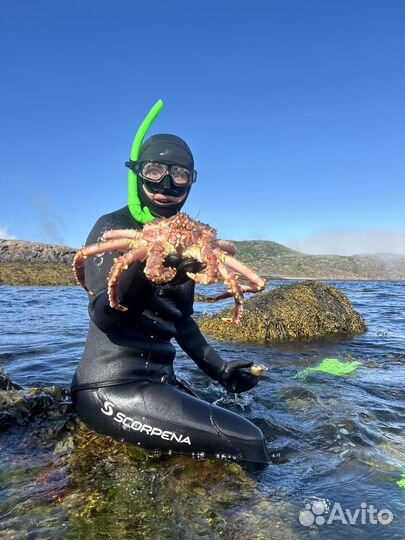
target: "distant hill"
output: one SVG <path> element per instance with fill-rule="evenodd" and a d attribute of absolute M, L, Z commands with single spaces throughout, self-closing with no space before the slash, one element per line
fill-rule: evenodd
<path fill-rule="evenodd" d="M 279 256 L 290 256 L 299 255 L 300 253 L 292 249 L 278 243 L 272 241 L 254 240 L 250 240 L 248 241 L 232 241 L 237 247 L 238 258 L 239 257 L 248 259 L 250 256 L 252 259 L 261 257 L 264 254 L 274 257 Z"/>
<path fill-rule="evenodd" d="M 237 258 L 265 277 L 270 278 L 293 279 L 313 278 L 327 280 L 341 279 L 352 280 L 405 280 L 405 256 L 390 254 L 343 256 L 329 255 L 306 255 L 271 241 L 237 241 L 233 242 L 237 248 Z M 0 240 L 0 285 L 74 285 L 75 281 L 70 267 L 76 248 L 15 240 Z"/>
<path fill-rule="evenodd" d="M 310 255 L 301 253 L 271 241 L 235 241 L 238 257 L 242 261 L 256 270 L 260 275 L 276 277 L 334 279 L 362 280 L 405 280 L 405 256 L 390 254 L 360 255 L 347 256 L 329 255 Z"/>

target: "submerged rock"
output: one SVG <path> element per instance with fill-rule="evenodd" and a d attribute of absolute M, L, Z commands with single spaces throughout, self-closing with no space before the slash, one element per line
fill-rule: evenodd
<path fill-rule="evenodd" d="M 232 325 L 222 319 L 230 317 L 233 307 L 225 309 L 214 315 L 200 317 L 198 322 L 202 331 L 207 333 L 218 339 L 252 343 L 269 343 L 298 340 L 318 340 L 338 336 L 360 334 L 368 329 L 362 317 L 355 311 L 347 297 L 337 288 L 315 281 L 304 281 L 285 286 L 281 286 L 268 292 L 257 295 L 245 302 L 243 315 L 239 325 Z"/>
<path fill-rule="evenodd" d="M 144 538 L 209 538 L 215 540 L 244 540 L 248 538 L 266 539 L 269 527 L 279 532 L 281 537 L 297 538 L 291 525 L 297 513 L 289 502 L 283 503 L 261 491 L 260 485 L 238 464 L 213 459 L 197 460 L 187 456 L 162 456 L 91 431 L 78 420 L 67 405 L 68 395 L 66 391 L 55 387 L 24 389 L 17 387 L 4 375 L 8 390 L 1 390 L 0 412 L 9 415 L 15 421 L 0 433 L 0 449 L 2 456 L 0 467 L 1 488 L 0 507 L 0 536 L 6 538 L 113 538 L 117 540 Z"/>

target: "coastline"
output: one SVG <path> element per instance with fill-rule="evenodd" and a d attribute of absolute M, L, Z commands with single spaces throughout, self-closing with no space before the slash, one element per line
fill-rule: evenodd
<path fill-rule="evenodd" d="M 235 241 L 238 260 L 269 281 L 292 281 L 307 280 L 330 281 L 365 281 L 398 282 L 405 281 L 405 256 L 390 254 L 340 256 L 334 255 L 309 255 L 294 251 L 271 241 L 255 241 Z M 72 270 L 72 262 L 77 249 L 70 247 L 18 240 L 0 240 L 0 285 L 23 286 L 77 286 Z"/>
<path fill-rule="evenodd" d="M 400 279 L 386 278 L 374 278 L 354 277 L 350 278 L 332 277 L 316 277 L 296 276 L 292 277 L 280 276 L 265 276 L 261 276 L 268 281 L 297 281 L 301 280 L 316 281 L 323 281 L 346 282 L 401 282 L 405 283 L 405 278 Z"/>
<path fill-rule="evenodd" d="M 55 263 L 41 263 L 0 263 L 0 285 L 19 286 L 78 286 L 75 279 L 70 265 Z"/>
<path fill-rule="evenodd" d="M 0 286 L 53 286 L 57 287 L 66 286 L 79 287 L 75 279 L 70 265 L 54 263 L 41 263 L 0 263 Z M 355 276 L 347 277 L 325 276 L 291 276 L 268 274 L 261 275 L 268 283 L 276 281 L 284 282 L 289 281 L 314 281 L 355 282 L 400 282 L 405 283 L 405 279 L 394 278 L 390 277 L 371 277 Z"/>

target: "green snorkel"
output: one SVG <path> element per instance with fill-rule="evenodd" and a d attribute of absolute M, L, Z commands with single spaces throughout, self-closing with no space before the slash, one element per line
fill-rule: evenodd
<path fill-rule="evenodd" d="M 128 175 L 128 206 L 131 213 L 135 220 L 142 224 L 145 224 L 155 219 L 155 218 L 147 207 L 142 208 L 138 193 L 137 176 L 130 168 Z M 130 160 L 134 161 L 138 160 L 143 141 L 147 132 L 163 108 L 163 104 L 162 100 L 158 100 L 156 104 L 152 107 L 140 126 L 137 132 L 131 149 Z"/>

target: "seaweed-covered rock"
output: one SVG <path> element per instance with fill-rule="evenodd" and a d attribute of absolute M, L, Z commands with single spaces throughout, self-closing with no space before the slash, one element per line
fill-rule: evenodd
<path fill-rule="evenodd" d="M 27 286 L 52 286 L 63 285 L 68 286 L 77 284 L 72 271 L 71 266 L 76 249 L 65 246 L 55 246 L 43 243 L 14 240 L 4 240 L 0 239 L 0 285 Z"/>
<path fill-rule="evenodd" d="M 0 370 L 0 390 L 21 390 L 21 388 L 18 384 L 13 383 L 6 373 L 2 370 Z"/>
<path fill-rule="evenodd" d="M 213 540 L 243 540 L 250 538 L 265 540 L 270 526 L 277 537 L 298 538 L 290 524 L 296 519 L 296 509 L 287 501 L 274 500 L 261 490 L 261 486 L 238 464 L 213 459 L 197 460 L 187 456 L 162 456 L 93 432 L 65 409 L 68 393 L 55 387 L 0 390 L 0 410 L 11 419 L 12 428 L 0 434 L 1 461 L 0 538 L 84 539 L 113 538 L 117 540 L 152 538 L 157 540 L 199 538 L 209 538 Z"/>
<path fill-rule="evenodd" d="M 33 388 L 25 390 L 11 382 L 11 380 L 2 372 L 0 372 L 0 431 L 5 431 L 10 427 L 16 425 L 26 425 L 32 422 L 38 423 L 45 420 L 61 418 L 63 422 L 67 420 L 72 408 L 68 392 L 55 386 Z"/>
<path fill-rule="evenodd" d="M 337 288 L 315 281 L 304 281 L 285 286 L 281 286 L 268 292 L 257 295 L 245 302 L 244 311 L 239 325 L 232 325 L 222 319 L 229 317 L 233 308 L 227 308 L 216 314 L 199 318 L 200 329 L 218 339 L 252 343 L 269 343 L 298 340 L 317 340 L 337 336 L 358 334 L 368 330 L 364 320 L 353 308 L 347 297 Z"/>
<path fill-rule="evenodd" d="M 70 267 L 62 263 L 43 263 L 39 262 L 27 263 L 0 263 L 0 285 L 25 286 L 76 286 L 77 282 Z"/>

